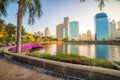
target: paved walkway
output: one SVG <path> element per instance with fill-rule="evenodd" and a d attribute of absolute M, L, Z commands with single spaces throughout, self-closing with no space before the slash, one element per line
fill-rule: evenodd
<path fill-rule="evenodd" d="M 0 80 L 62 80 L 62 79 L 48 75 L 43 73 L 44 70 L 39 68 L 38 70 L 36 67 L 36 70 L 33 69 L 28 66 L 26 66 L 22 64 L 14 62 L 9 61 L 3 58 L 0 58 Z"/>

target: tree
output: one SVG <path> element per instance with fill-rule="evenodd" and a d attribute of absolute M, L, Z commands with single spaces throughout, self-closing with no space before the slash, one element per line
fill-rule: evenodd
<path fill-rule="evenodd" d="M 11 23 L 8 23 L 5 28 L 9 37 L 13 36 L 13 34 L 14 36 L 16 32 L 15 28 L 16 29 L 15 25 Z"/>
<path fill-rule="evenodd" d="M 6 26 L 4 22 L 6 22 L 2 19 L 0 19 L 0 37 L 3 37 L 4 35 L 4 38 L 7 34 L 5 27 Z"/>
<path fill-rule="evenodd" d="M 29 15 L 28 25 L 29 24 L 31 25 L 34 24 L 35 20 L 34 18 L 36 17 L 40 17 L 42 13 L 40 2 L 40 0 L 26 0 L 22 1 L 24 0 L 19 0 L 18 3 L 19 7 L 18 8 L 17 23 L 17 52 L 20 53 L 21 51 L 21 31 L 22 23 L 22 19 L 26 12 L 28 11 Z"/>
<path fill-rule="evenodd" d="M 28 41 L 30 42 L 34 42 L 35 40 L 34 36 L 32 34 L 28 33 L 27 34 L 26 36 Z"/>
<path fill-rule="evenodd" d="M 4 26 L 1 26 L 0 29 L 0 37 L 6 37 L 7 36 L 7 32 Z"/>
<path fill-rule="evenodd" d="M 22 35 L 26 35 L 27 33 L 23 25 L 22 27 L 21 35 L 22 33 Z"/>
<path fill-rule="evenodd" d="M 6 22 L 2 19 L 0 19 L 0 27 L 3 26 L 7 25 L 3 22 Z"/>
<path fill-rule="evenodd" d="M 41 0 L 0 0 L 0 16 L 6 16 L 7 14 L 7 13 L 6 9 L 10 2 L 17 2 L 18 3 L 18 7 L 17 20 L 17 52 L 20 53 L 21 51 L 21 35 L 22 21 L 23 16 L 24 16 L 27 12 L 29 16 L 28 23 L 29 24 L 31 25 L 34 24 L 35 20 L 34 18 L 36 17 L 40 17 L 42 14 L 41 6 L 40 1 Z"/>

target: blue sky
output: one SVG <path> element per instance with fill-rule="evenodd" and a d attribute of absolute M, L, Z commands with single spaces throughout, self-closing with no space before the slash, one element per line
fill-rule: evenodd
<path fill-rule="evenodd" d="M 85 33 L 88 29 L 92 31 L 93 34 L 94 32 L 94 17 L 96 14 L 101 12 L 98 7 L 98 3 L 94 0 L 86 0 L 86 2 L 84 3 L 80 3 L 80 0 L 41 0 L 42 10 L 43 10 L 43 14 L 40 19 L 36 19 L 36 23 L 35 24 L 31 26 L 27 24 L 27 19 L 28 21 L 27 14 L 23 19 L 23 24 L 27 32 L 33 33 L 37 31 L 40 31 L 44 32 L 45 28 L 48 27 L 49 27 L 52 35 L 55 35 L 56 33 L 56 25 L 63 23 L 64 17 L 68 16 L 70 17 L 70 21 L 79 21 L 79 26 L 80 32 L 78 33 Z M 106 3 L 105 7 L 102 12 L 103 12 L 107 13 L 108 17 L 108 18 L 115 19 L 115 21 L 119 21 L 120 19 L 120 2 L 116 2 L 116 0 L 110 0 Z M 8 8 L 8 16 L 6 17 L 2 17 L 6 22 L 7 23 L 11 23 L 16 24 L 17 20 L 16 18 L 17 9 L 18 5 L 16 4 L 11 4 Z"/>

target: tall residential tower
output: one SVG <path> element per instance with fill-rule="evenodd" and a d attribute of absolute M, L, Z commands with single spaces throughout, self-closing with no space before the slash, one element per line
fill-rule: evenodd
<path fill-rule="evenodd" d="M 113 35 L 113 31 L 116 30 L 116 23 L 113 19 L 112 21 L 109 21 L 109 29 L 108 27 L 109 31 L 109 40 L 111 40 L 114 36 Z"/>
<path fill-rule="evenodd" d="M 58 40 L 62 40 L 63 38 L 63 24 L 60 24 L 56 26 L 56 36 Z"/>
<path fill-rule="evenodd" d="M 69 38 L 69 34 L 70 26 L 70 21 L 69 17 L 65 17 L 64 19 L 64 23 L 63 32 L 63 38 Z"/>
<path fill-rule="evenodd" d="M 118 21 L 117 24 L 117 29 L 120 29 L 120 21 Z"/>
<path fill-rule="evenodd" d="M 44 34 L 45 32 L 45 36 L 50 37 L 51 36 L 49 27 L 46 27 Z"/>

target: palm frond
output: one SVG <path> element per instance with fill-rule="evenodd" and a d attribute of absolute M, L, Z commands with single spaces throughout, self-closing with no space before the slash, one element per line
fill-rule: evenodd
<path fill-rule="evenodd" d="M 27 14 L 25 13 L 28 12 L 28 18 L 29 16 L 28 23 L 28 24 L 33 25 L 35 22 L 35 17 L 36 17 L 40 18 L 42 14 L 41 6 L 40 1 L 41 0 L 25 0 L 24 4 L 23 15 Z"/>
<path fill-rule="evenodd" d="M 6 10 L 10 2 L 17 2 L 17 0 L 0 0 L 0 16 L 7 16 L 7 10 Z"/>
<path fill-rule="evenodd" d="M 105 6 L 104 1 L 105 0 L 100 0 L 100 2 L 98 6 L 100 9 L 101 12 L 104 6 Z"/>

